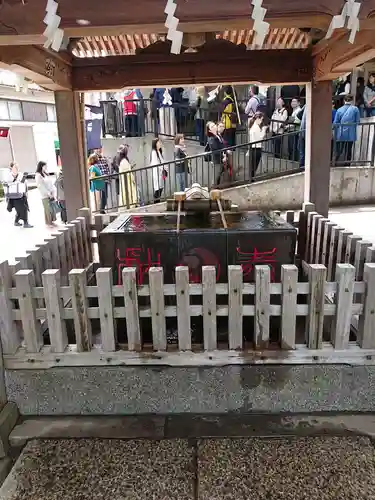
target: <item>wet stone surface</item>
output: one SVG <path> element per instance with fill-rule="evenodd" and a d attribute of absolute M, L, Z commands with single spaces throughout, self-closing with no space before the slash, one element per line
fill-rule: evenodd
<path fill-rule="evenodd" d="M 313 438 L 295 438 L 285 439 L 239 439 L 205 440 L 200 442 L 198 455 L 199 485 L 199 500 L 240 500 L 244 499 L 273 500 L 375 500 L 375 455 L 373 446 L 368 438 L 349 438 L 335 437 Z"/>
<path fill-rule="evenodd" d="M 0 499 L 7 500 L 119 500 L 131 499 L 138 500 L 150 499 L 165 500 L 189 500 L 194 498 L 193 493 L 194 483 L 193 452 L 187 441 L 175 440 L 154 441 L 148 440 L 50 440 L 32 441 L 27 445 L 16 466 L 4 484 L 0 492 Z"/>

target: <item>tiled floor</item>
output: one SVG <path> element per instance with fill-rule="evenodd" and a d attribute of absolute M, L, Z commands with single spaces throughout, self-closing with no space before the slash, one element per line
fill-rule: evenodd
<path fill-rule="evenodd" d="M 256 438 L 185 440 L 105 440 L 99 439 L 31 441 L 25 448 L 16 465 L 0 491 L 0 499 L 5 500 L 161 500 L 303 500 L 375 500 L 375 451 L 370 439 L 363 437 L 327 437 L 299 437 L 264 439 Z"/>

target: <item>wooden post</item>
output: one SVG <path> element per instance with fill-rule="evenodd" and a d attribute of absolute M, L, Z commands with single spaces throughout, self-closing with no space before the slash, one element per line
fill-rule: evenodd
<path fill-rule="evenodd" d="M 228 308 L 229 306 L 228 319 L 229 349 L 242 349 L 243 345 L 243 275 L 242 266 L 230 265 L 228 269 L 229 286 L 228 291 Z"/>
<path fill-rule="evenodd" d="M 353 235 L 348 235 L 345 253 L 345 263 L 355 264 L 354 263 L 354 262 L 356 247 L 357 242 L 361 241 L 362 239 L 361 237 Z"/>
<path fill-rule="evenodd" d="M 323 324 L 324 318 L 325 286 L 326 278 L 326 269 L 324 265 L 318 264 L 311 264 L 309 272 L 309 310 L 307 320 L 307 336 L 308 334 L 307 342 L 309 349 L 320 349 L 322 346 Z"/>
<path fill-rule="evenodd" d="M 61 282 L 64 286 L 68 284 L 68 266 L 66 249 L 65 242 L 65 235 L 63 231 L 59 231 L 57 234 L 58 247 L 59 249 L 60 264 L 59 268 L 61 269 Z"/>
<path fill-rule="evenodd" d="M 136 272 L 136 268 L 124 268 L 122 271 L 122 276 L 124 295 L 124 300 L 126 319 L 128 346 L 129 351 L 142 351 L 142 345 L 139 319 L 138 300 L 137 289 Z"/>
<path fill-rule="evenodd" d="M 355 268 L 349 264 L 337 264 L 335 281 L 337 282 L 336 305 L 335 321 L 332 326 L 331 338 L 335 349 L 342 350 L 348 348 L 351 323 L 355 276 Z"/>
<path fill-rule="evenodd" d="M 116 324 L 115 319 L 114 319 L 112 290 L 113 284 L 113 274 L 111 268 L 101 268 L 96 271 L 96 277 L 98 293 L 98 298 L 100 319 L 102 350 L 110 352 L 115 351 L 117 343 Z"/>
<path fill-rule="evenodd" d="M 255 324 L 255 342 L 256 348 L 260 348 L 263 349 L 268 347 L 269 339 L 270 305 L 270 270 L 269 266 L 255 266 L 255 314 L 254 318 Z"/>
<path fill-rule="evenodd" d="M 366 286 L 365 296 L 363 309 L 363 313 L 360 318 L 359 325 L 359 336 L 360 346 L 364 349 L 375 349 L 375 264 L 371 263 L 369 264 L 365 264 L 364 269 L 364 279 Z"/>
<path fill-rule="evenodd" d="M 294 224 L 294 211 L 292 210 L 286 212 L 286 222 L 292 225 Z"/>
<path fill-rule="evenodd" d="M 86 268 L 90 263 L 88 258 L 87 257 L 87 251 L 86 247 L 87 243 L 86 228 L 86 219 L 83 217 L 77 217 L 76 221 L 78 225 L 79 229 L 77 232 L 78 238 L 78 242 L 80 258 L 81 263 L 82 267 Z"/>
<path fill-rule="evenodd" d="M 69 284 L 71 288 L 72 304 L 74 323 L 75 334 L 77 347 L 77 352 L 86 352 L 91 350 L 92 344 L 92 334 L 91 323 L 88 314 L 88 300 L 86 295 L 87 275 L 85 270 L 72 269 L 69 273 Z"/>
<path fill-rule="evenodd" d="M 2 261 L 0 264 L 0 329 L 2 349 L 4 354 L 14 354 L 20 345 L 21 342 L 18 328 L 13 318 L 12 312 L 14 307 L 12 302 L 9 297 L 9 291 L 12 287 L 12 277 L 10 267 L 8 261 Z"/>
<path fill-rule="evenodd" d="M 61 279 L 59 270 L 46 270 L 42 275 L 48 325 L 52 351 L 58 353 L 64 352 L 68 342 L 65 320 L 63 318 L 63 302 L 60 296 Z"/>
<path fill-rule="evenodd" d="M 281 271 L 282 291 L 282 305 L 281 328 L 281 345 L 282 349 L 295 349 L 296 337 L 296 324 L 297 300 L 298 268 L 294 265 L 282 265 Z"/>
<path fill-rule="evenodd" d="M 373 246 L 369 248 L 367 248 L 366 252 L 365 263 L 375 263 L 375 247 Z"/>
<path fill-rule="evenodd" d="M 177 313 L 178 335 L 179 350 L 182 351 L 191 350 L 191 345 L 190 306 L 189 283 L 189 267 L 179 266 L 175 268 L 176 284 L 176 295 Z"/>
<path fill-rule="evenodd" d="M 64 239 L 66 252 L 67 262 L 67 267 L 68 271 L 69 271 L 74 268 L 74 263 L 71 238 L 71 233 L 70 229 L 67 226 L 62 229 L 62 231 L 64 235 Z"/>
<path fill-rule="evenodd" d="M 43 344 L 43 338 L 40 324 L 36 317 L 36 302 L 32 295 L 32 290 L 35 286 L 35 280 L 33 271 L 29 270 L 20 270 L 15 275 L 18 298 L 20 308 L 22 325 L 24 336 L 26 351 L 32 353 L 40 352 L 39 351 Z"/>
<path fill-rule="evenodd" d="M 305 150 L 305 188 L 304 199 L 314 203 L 316 207 L 316 211 L 324 217 L 328 216 L 329 203 L 331 143 L 332 131 L 332 117 L 331 113 L 332 103 L 332 85 L 331 81 L 312 82 L 306 85 L 306 126 L 303 137 L 306 145 Z M 316 113 L 317 108 L 320 112 Z"/>
<path fill-rule="evenodd" d="M 85 135 L 84 109 L 80 100 L 80 96 L 79 92 L 67 91 L 55 91 L 55 101 L 58 131 L 61 151 L 61 156 L 64 173 L 64 188 L 68 218 L 68 220 L 73 220 L 78 214 L 79 208 L 89 205 L 89 198 L 88 167 L 87 169 L 85 146 L 86 146 Z"/>
<path fill-rule="evenodd" d="M 165 351 L 167 347 L 165 311 L 165 304 L 163 284 L 163 269 L 159 267 L 152 267 L 149 271 L 150 297 L 151 309 L 152 328 L 153 344 L 154 350 L 161 351 Z"/>
<path fill-rule="evenodd" d="M 206 351 L 217 350 L 217 330 L 216 307 L 216 268 L 213 266 L 202 266 L 202 290 L 203 298 L 202 296 L 203 312 L 203 326 L 204 348 Z"/>

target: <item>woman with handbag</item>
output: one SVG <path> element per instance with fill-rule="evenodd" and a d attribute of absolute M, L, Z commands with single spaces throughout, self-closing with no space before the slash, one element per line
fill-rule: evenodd
<path fill-rule="evenodd" d="M 53 226 L 56 221 L 56 214 L 61 211 L 56 199 L 57 194 L 55 185 L 51 177 L 48 172 L 46 163 L 42 161 L 38 161 L 35 177 L 36 184 L 42 199 L 44 211 L 46 225 Z"/>
<path fill-rule="evenodd" d="M 28 213 L 29 209 L 27 197 L 27 188 L 25 175 L 19 171 L 17 163 L 11 161 L 10 166 L 9 175 L 6 183 L 4 183 L 4 192 L 7 202 L 7 209 L 10 213 L 15 208 L 16 214 L 14 225 L 17 226 L 21 226 L 20 220 L 24 221 L 23 228 L 33 228 L 28 222 Z"/>
<path fill-rule="evenodd" d="M 161 141 L 158 137 L 152 140 L 152 146 L 150 160 L 150 166 L 152 166 L 153 185 L 154 195 L 154 203 L 158 203 L 160 202 L 166 179 L 168 175 L 168 171 L 165 165 L 163 165 L 164 161 Z"/>

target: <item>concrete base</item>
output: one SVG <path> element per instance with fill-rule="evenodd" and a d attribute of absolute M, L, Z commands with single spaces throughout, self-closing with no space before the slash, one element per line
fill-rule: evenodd
<path fill-rule="evenodd" d="M 0 458 L 6 457 L 9 451 L 9 442 L 8 438 L 10 433 L 16 424 L 19 417 L 18 409 L 15 403 L 7 403 L 0 413 Z M 1 477 L 1 470 L 0 472 L 0 479 Z"/>
<path fill-rule="evenodd" d="M 8 399 L 15 402 L 23 415 L 119 415 L 200 413 L 211 414 L 235 412 L 239 413 L 322 412 L 366 412 L 375 411 L 375 366 L 320 365 L 298 366 L 255 366 L 247 365 L 217 368 L 129 367 L 56 368 L 47 370 L 15 370 L 6 372 Z"/>

